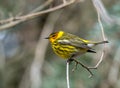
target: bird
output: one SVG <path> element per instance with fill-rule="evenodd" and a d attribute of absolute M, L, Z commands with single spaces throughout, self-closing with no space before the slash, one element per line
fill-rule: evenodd
<path fill-rule="evenodd" d="M 100 44 L 108 43 L 107 39 L 106 41 L 102 41 L 98 42 L 88 40 L 81 38 L 80 37 L 73 34 L 62 31 L 60 31 L 52 33 L 47 37 L 44 39 L 49 39 L 50 42 L 54 52 L 59 56 L 63 58 L 64 59 L 68 59 L 72 57 L 76 57 L 80 55 L 82 55 L 88 52 L 91 53 L 96 53 L 96 51 L 91 47 L 93 47 Z"/>

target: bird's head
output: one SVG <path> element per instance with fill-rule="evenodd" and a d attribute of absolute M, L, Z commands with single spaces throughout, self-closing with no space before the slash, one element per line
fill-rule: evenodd
<path fill-rule="evenodd" d="M 60 32 L 56 32 L 52 33 L 47 37 L 44 39 L 49 39 L 51 43 L 53 42 L 62 36 L 64 33 L 63 31 L 58 31 Z"/>

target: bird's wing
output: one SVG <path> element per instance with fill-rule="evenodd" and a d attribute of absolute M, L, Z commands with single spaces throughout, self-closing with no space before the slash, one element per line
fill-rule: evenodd
<path fill-rule="evenodd" d="M 96 51 L 93 51 L 95 50 L 91 48 L 91 45 L 89 46 L 90 45 L 82 41 L 78 41 L 74 40 L 75 41 L 71 40 L 67 40 L 65 39 L 63 40 L 58 40 L 58 43 L 64 45 L 68 45 L 73 46 L 78 48 L 87 49 L 88 49 L 87 52 L 96 53 Z"/>
<path fill-rule="evenodd" d="M 91 49 L 88 45 L 88 44 L 81 40 L 76 38 L 77 39 L 71 39 L 67 40 L 67 39 L 58 40 L 58 43 L 66 45 L 69 45 L 81 48 L 84 48 Z"/>

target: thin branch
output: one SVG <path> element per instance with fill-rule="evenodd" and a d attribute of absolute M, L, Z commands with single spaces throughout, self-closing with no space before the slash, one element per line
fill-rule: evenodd
<path fill-rule="evenodd" d="M 101 30 L 103 40 L 106 41 L 106 39 L 103 26 L 101 21 L 99 11 L 97 9 L 98 20 Z"/>
<path fill-rule="evenodd" d="M 20 13 L 16 15 L 16 17 L 13 17 L 13 16 L 10 18 L 5 20 L 1 20 L 0 23 L 0 24 L 4 24 L 0 26 L 1 31 L 3 29 L 4 29 L 12 27 L 20 23 L 26 21 L 24 19 L 18 20 L 17 19 L 18 15 L 19 17 L 21 15 L 21 11 Z M 53 1 L 54 0 L 49 0 L 47 1 L 42 5 L 38 7 L 29 13 L 29 14 L 34 13 L 41 10 L 47 6 L 48 5 L 52 3 Z"/>
<path fill-rule="evenodd" d="M 36 17 L 40 17 L 38 16 L 51 12 L 58 10 L 74 3 L 75 3 L 76 0 L 70 0 L 70 1 L 57 6 L 52 8 L 49 8 L 49 9 L 38 12 L 29 14 L 27 15 L 17 17 L 13 17 L 5 20 L 1 20 L 0 23 L 3 25 L 0 26 L 0 30 L 4 30 L 4 29 L 12 27 L 22 22 L 32 19 Z"/>
<path fill-rule="evenodd" d="M 82 66 L 84 68 L 90 73 L 89 77 L 90 79 L 93 75 L 92 71 L 89 69 L 96 69 L 94 68 L 90 68 L 83 64 L 79 61 L 75 60 L 77 59 L 71 59 L 76 63 L 76 67 L 75 65 L 76 68 L 78 64 Z"/>
<path fill-rule="evenodd" d="M 89 77 L 90 79 L 93 75 L 92 71 L 89 69 L 97 69 L 93 67 L 91 68 L 92 67 L 88 67 L 79 61 L 77 61 L 74 57 L 74 55 L 72 56 L 66 61 L 70 63 L 74 61 L 75 63 L 75 67 L 71 70 L 74 71 L 76 69 L 78 64 L 82 66 L 84 68 L 90 73 Z"/>
<path fill-rule="evenodd" d="M 95 6 L 97 12 L 99 25 L 100 25 L 101 32 L 103 41 L 106 41 L 106 39 L 103 26 L 100 18 L 100 14 L 98 9 L 95 3 L 92 4 Z M 103 60 L 103 57 L 105 53 L 105 44 L 104 44 L 102 53 L 101 54 L 100 59 L 94 67 L 91 68 L 97 68 Z M 95 0 L 93 0 L 93 1 L 94 1 Z"/>
<path fill-rule="evenodd" d="M 67 88 L 70 88 L 69 75 L 69 62 L 67 60 L 66 65 L 66 76 L 67 84 Z"/>
<path fill-rule="evenodd" d="M 98 20 L 101 30 L 103 40 L 106 41 L 105 35 L 102 23 L 100 17 L 100 15 L 97 9 L 98 19 Z M 104 44 L 102 53 L 101 54 L 100 59 L 96 65 L 95 68 L 97 68 L 103 60 L 103 57 L 105 53 L 104 50 L 105 52 L 105 44 Z"/>

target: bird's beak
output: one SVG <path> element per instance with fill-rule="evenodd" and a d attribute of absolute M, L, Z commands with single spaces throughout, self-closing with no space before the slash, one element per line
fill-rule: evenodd
<path fill-rule="evenodd" d="M 47 39 L 49 39 L 49 37 L 44 38 Z"/>

